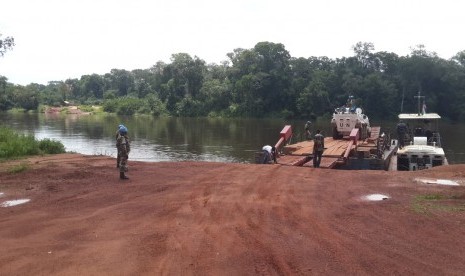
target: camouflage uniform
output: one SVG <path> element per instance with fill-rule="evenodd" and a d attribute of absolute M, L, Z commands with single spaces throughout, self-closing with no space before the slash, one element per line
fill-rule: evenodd
<path fill-rule="evenodd" d="M 322 156 L 324 149 L 324 137 L 318 130 L 317 133 L 314 138 L 313 159 L 313 163 L 315 168 L 319 168 Z"/>
<path fill-rule="evenodd" d="M 305 132 L 305 136 L 307 140 L 311 140 L 312 139 L 311 132 L 311 123 L 310 121 L 306 121 L 308 122 L 306 123 L 304 128 Z"/>
<path fill-rule="evenodd" d="M 120 153 L 118 149 L 118 145 L 116 144 L 117 151 L 117 155 L 116 166 L 118 169 L 120 166 Z M 119 132 L 119 130 L 118 130 L 115 135 L 116 142 L 117 142 L 120 135 Z"/>
<path fill-rule="evenodd" d="M 407 131 L 407 126 L 404 122 L 400 121 L 397 126 L 397 131 L 399 147 L 401 150 L 405 145 L 405 139 Z"/>
<path fill-rule="evenodd" d="M 120 167 L 120 176 L 123 180 L 127 178 L 123 174 L 128 171 L 127 163 L 128 157 L 128 155 L 130 151 L 130 142 L 128 137 L 126 133 L 120 133 L 117 139 L 116 144 L 118 151 L 118 155 L 120 158 L 119 169 Z"/>

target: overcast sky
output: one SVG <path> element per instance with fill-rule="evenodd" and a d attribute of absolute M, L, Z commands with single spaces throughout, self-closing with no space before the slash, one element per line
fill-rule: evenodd
<path fill-rule="evenodd" d="M 225 55 L 237 48 L 251 49 L 259 42 L 264 41 L 283 44 L 293 57 L 325 56 L 335 58 L 353 55 L 352 46 L 360 41 L 374 43 L 375 51 L 387 51 L 403 55 L 409 54 L 412 47 L 422 43 L 428 51 L 436 52 L 440 57 L 448 59 L 465 49 L 465 2 L 458 0 L 289 0 L 82 0 L 1 0 L 0 31 L 3 40 L 7 35 L 15 38 L 16 46 L 0 60 L 0 75 L 6 76 L 9 82 L 17 84 L 43 83 L 81 77 L 86 74 L 104 74 L 115 68 L 128 70 L 149 68 L 160 60 L 169 63 L 172 54 L 181 52 L 196 56 L 210 63 L 219 63 L 229 58 Z"/>

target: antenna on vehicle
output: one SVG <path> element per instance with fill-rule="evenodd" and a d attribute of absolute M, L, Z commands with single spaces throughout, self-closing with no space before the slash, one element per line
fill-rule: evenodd
<path fill-rule="evenodd" d="M 405 88 L 404 86 L 402 93 L 402 98 L 400 112 L 401 114 L 403 111 L 404 97 L 405 92 Z"/>
<path fill-rule="evenodd" d="M 419 90 L 418 93 L 418 95 L 413 97 L 418 99 L 418 116 L 420 116 L 421 112 L 421 98 L 423 98 L 424 100 L 425 96 L 421 96 L 421 90 Z"/>

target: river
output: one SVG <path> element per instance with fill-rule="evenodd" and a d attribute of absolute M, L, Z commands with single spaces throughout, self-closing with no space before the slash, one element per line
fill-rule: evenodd
<path fill-rule="evenodd" d="M 11 127 L 21 133 L 32 134 L 38 139 L 47 138 L 60 141 L 65 145 L 66 151 L 92 155 L 101 155 L 116 156 L 115 135 L 118 124 L 124 124 L 128 128 L 131 141 L 131 147 L 130 160 L 154 162 L 167 161 L 198 161 L 254 163 L 254 153 L 266 144 L 274 145 L 278 140 L 280 132 L 285 125 L 292 125 L 294 132 L 293 143 L 302 139 L 305 120 L 214 118 L 158 118 L 147 116 L 130 116 L 126 117 L 107 114 L 103 115 L 76 115 L 21 113 L 0 113 L 0 125 Z M 440 127 L 443 144 L 449 163 L 465 163 L 465 125 L 441 122 Z M 321 129 L 326 136 L 331 136 L 329 120 L 313 121 L 313 130 Z M 371 125 L 380 125 L 384 131 L 395 130 L 395 122 L 381 122 L 371 121 Z"/>

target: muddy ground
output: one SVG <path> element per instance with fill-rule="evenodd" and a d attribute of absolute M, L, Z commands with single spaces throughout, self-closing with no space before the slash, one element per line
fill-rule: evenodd
<path fill-rule="evenodd" d="M 0 275 L 9 275 L 463 275 L 465 268 L 465 165 L 452 165 L 418 172 L 342 171 L 274 165 L 236 164 L 199 162 L 147 163 L 130 161 L 129 181 L 119 180 L 114 159 L 109 157 L 63 154 L 4 163 L 0 163 L 0 205 L 7 206 L 6 202 L 21 199 L 31 199 L 23 204 L 0 208 Z M 429 184 L 438 180 L 450 180 L 458 186 Z"/>

